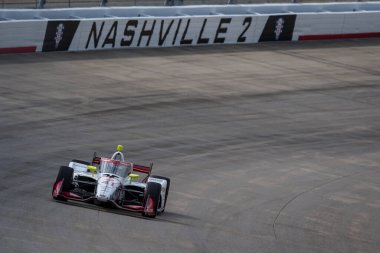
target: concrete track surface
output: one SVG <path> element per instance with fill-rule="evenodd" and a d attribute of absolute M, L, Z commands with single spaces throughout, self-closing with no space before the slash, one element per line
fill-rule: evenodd
<path fill-rule="evenodd" d="M 126 253 L 141 252 L 273 252 L 277 253 L 316 252 L 380 252 L 380 39 L 359 40 L 294 43 L 275 43 L 235 46 L 174 48 L 72 53 L 55 53 L 0 56 L 0 246 L 1 253 L 40 252 Z M 59 203 L 51 200 L 51 189 L 60 165 L 65 165 L 73 158 L 90 160 L 94 150 L 105 156 L 111 155 L 117 144 L 124 144 L 129 160 L 144 164 L 155 163 L 154 174 L 171 177 L 172 185 L 165 214 L 155 219 L 144 219 L 137 215 L 124 215 L 119 212 Z"/>

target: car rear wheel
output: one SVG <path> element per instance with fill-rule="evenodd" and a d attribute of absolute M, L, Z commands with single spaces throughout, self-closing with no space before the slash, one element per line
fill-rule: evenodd
<path fill-rule="evenodd" d="M 164 212 L 166 205 L 167 200 L 170 187 L 170 179 L 165 177 L 153 175 L 154 176 L 150 176 L 150 177 L 159 179 L 166 180 L 167 184 L 166 190 L 165 193 L 164 205 L 164 209 L 161 211 Z"/>
<path fill-rule="evenodd" d="M 161 184 L 153 182 L 148 182 L 146 186 L 146 190 L 145 191 L 143 204 L 144 208 L 143 216 L 154 218 L 157 214 L 158 205 L 160 200 Z"/>
<path fill-rule="evenodd" d="M 53 187 L 53 191 L 52 194 L 54 199 L 59 200 L 67 200 L 58 195 L 62 192 L 61 191 L 65 191 L 66 192 L 70 191 L 72 187 L 73 175 L 74 170 L 70 167 L 66 166 L 61 166 L 55 182 Z M 61 182 L 60 192 L 54 192 L 58 190 L 57 188 L 57 184 Z"/>

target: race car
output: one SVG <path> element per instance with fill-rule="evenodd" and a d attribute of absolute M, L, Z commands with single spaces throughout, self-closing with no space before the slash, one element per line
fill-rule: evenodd
<path fill-rule="evenodd" d="M 111 158 L 99 157 L 95 152 L 91 163 L 79 160 L 72 160 L 68 166 L 61 166 L 52 190 L 52 196 L 55 200 L 64 201 L 78 201 L 96 204 L 96 205 L 111 206 L 128 211 L 141 213 L 144 216 L 153 218 L 164 212 L 168 196 L 170 185 L 170 179 L 165 177 L 151 175 L 153 164 L 147 166 L 137 165 L 124 160 L 123 145 L 118 145 L 116 151 Z"/>

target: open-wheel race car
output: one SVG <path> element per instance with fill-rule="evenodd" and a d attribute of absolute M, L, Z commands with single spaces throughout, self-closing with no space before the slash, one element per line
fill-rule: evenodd
<path fill-rule="evenodd" d="M 141 213 L 143 216 L 152 217 L 164 212 L 168 196 L 170 185 L 170 179 L 165 177 L 151 175 L 153 165 L 147 166 L 137 165 L 124 160 L 124 156 L 122 152 L 124 146 L 118 145 L 117 150 L 110 158 L 98 157 L 95 152 L 91 163 L 79 160 L 72 160 L 68 166 L 61 166 L 52 190 L 52 195 L 55 200 L 66 201 L 70 200 L 91 203 L 105 206 L 110 205 L 114 207 L 128 211 Z"/>

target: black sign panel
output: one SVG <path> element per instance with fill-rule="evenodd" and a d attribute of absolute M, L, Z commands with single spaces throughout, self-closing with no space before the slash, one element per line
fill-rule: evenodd
<path fill-rule="evenodd" d="M 80 22 L 81 21 L 48 21 L 42 50 L 43 52 L 50 51 L 67 51 L 69 48 Z"/>
<path fill-rule="evenodd" d="M 275 16 L 271 16 L 269 17 L 261 35 L 259 42 L 268 41 L 290 41 L 292 38 L 295 22 L 296 19 L 296 15 L 277 15 Z"/>

